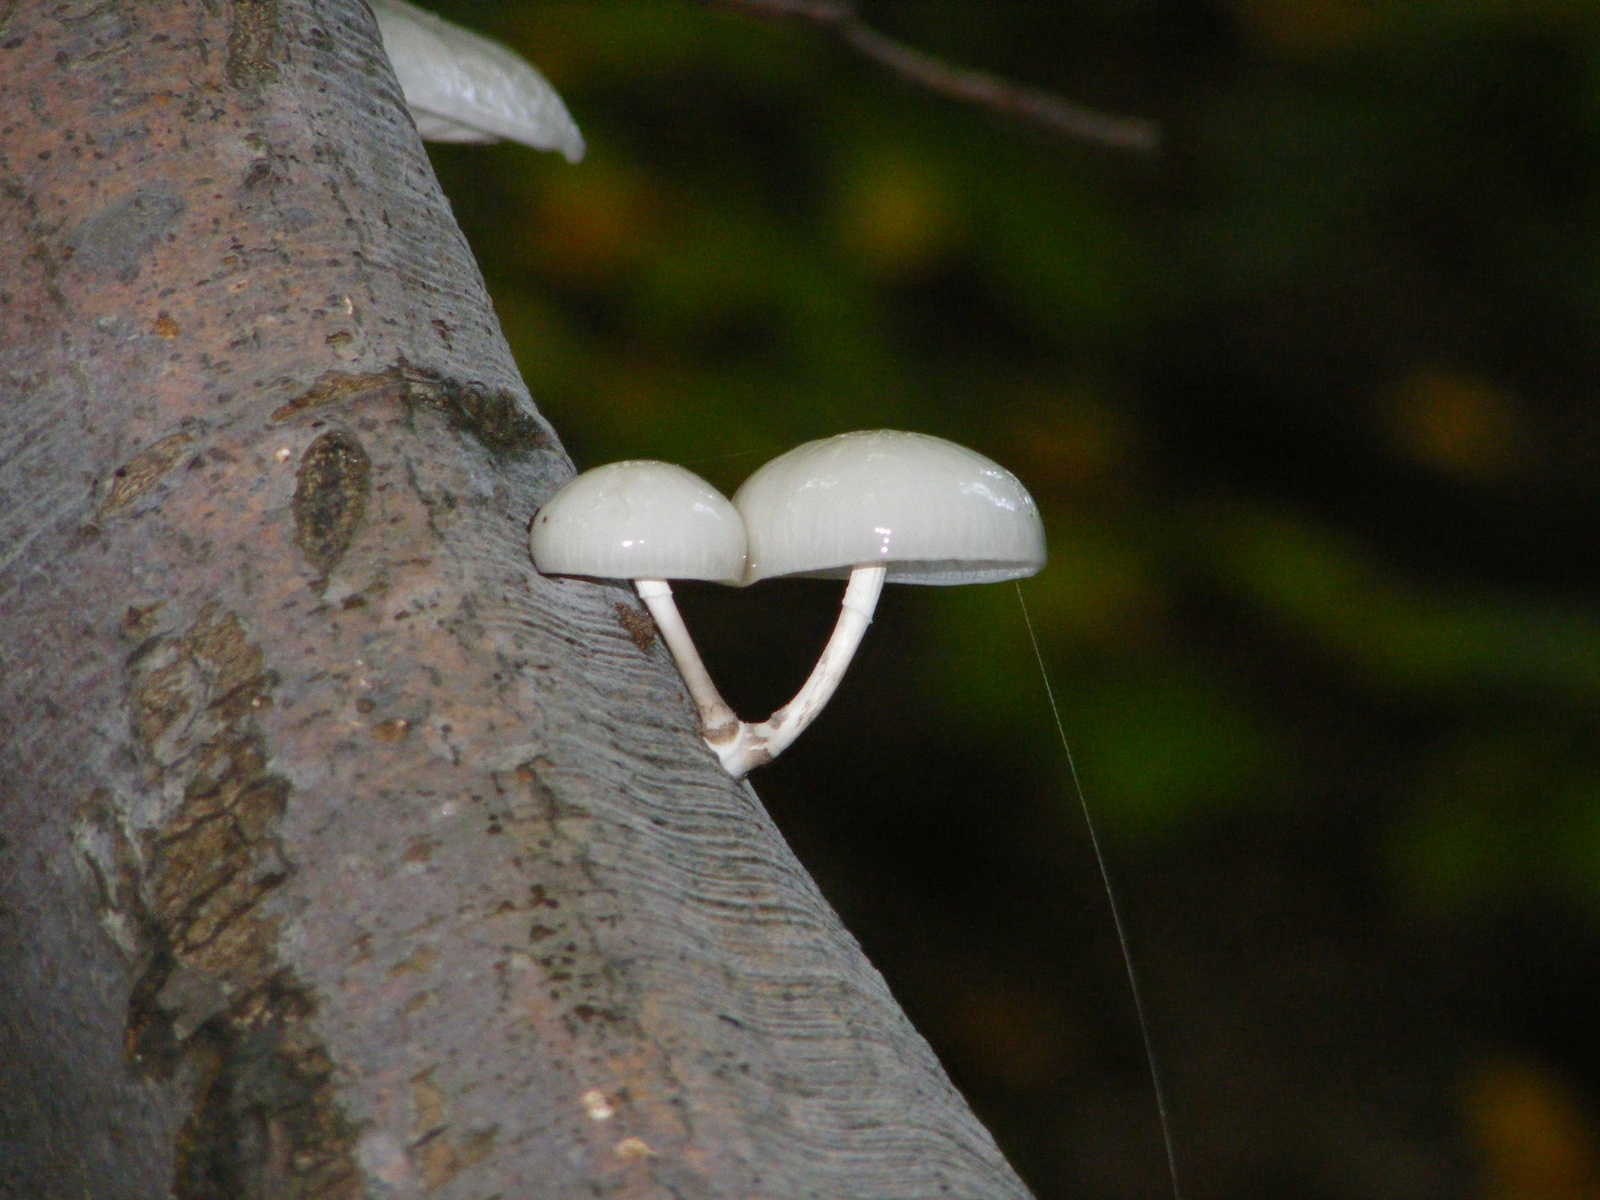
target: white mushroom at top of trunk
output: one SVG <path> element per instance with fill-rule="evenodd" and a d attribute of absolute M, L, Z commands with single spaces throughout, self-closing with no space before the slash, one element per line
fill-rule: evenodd
<path fill-rule="evenodd" d="M 554 88 L 536 69 L 509 48 L 401 0 L 374 0 L 373 8 L 385 48 L 422 139 L 449 142 L 493 142 L 504 138 L 539 149 L 560 151 L 571 163 L 583 159 L 584 139 Z"/>
<path fill-rule="evenodd" d="M 810 724 L 834 693 L 868 625 L 884 582 L 955 584 L 1002 581 L 1035 574 L 1047 561 L 1043 525 L 1031 496 L 1015 476 L 982 455 L 939 437 L 898 431 L 866 431 L 809 442 L 767 463 L 750 477 L 733 498 L 746 528 L 748 555 L 745 583 L 783 575 L 849 576 L 838 623 L 814 670 L 794 699 L 761 724 L 740 724 L 733 745 L 714 745 L 725 767 L 737 777 L 778 755 Z"/>
<path fill-rule="evenodd" d="M 608 464 L 580 474 L 556 491 L 535 514 L 530 533 L 530 549 L 535 566 L 543 573 L 633 579 L 680 671 L 701 715 L 704 736 L 711 745 L 714 733 L 731 737 L 740 724 L 711 681 L 672 598 L 667 579 L 694 579 L 739 583 L 745 570 L 746 540 L 741 517 L 722 493 L 686 469 L 662 462 L 635 460 Z"/>

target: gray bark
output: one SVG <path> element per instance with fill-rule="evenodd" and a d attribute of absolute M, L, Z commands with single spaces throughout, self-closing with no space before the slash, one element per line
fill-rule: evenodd
<path fill-rule="evenodd" d="M 527 560 L 524 531 L 535 506 L 572 468 L 517 377 L 471 256 L 435 183 L 361 0 L 16 0 L 0 6 L 0 1005 L 0 1195 L 24 1197 L 672 1196 L 677 1197 L 1021 1197 L 1027 1194 L 746 787 L 729 781 L 703 745 L 679 679 L 624 587 L 539 577 Z"/>

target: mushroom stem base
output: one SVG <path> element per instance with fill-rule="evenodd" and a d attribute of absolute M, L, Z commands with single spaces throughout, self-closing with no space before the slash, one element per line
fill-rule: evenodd
<path fill-rule="evenodd" d="M 738 779 L 776 757 L 810 725 L 835 693 L 870 623 L 886 576 L 883 565 L 854 568 L 847 584 L 838 621 L 813 671 L 792 700 L 761 723 L 743 723 L 722 698 L 703 663 L 664 580 L 639 579 L 634 582 L 676 663 L 701 716 L 703 738 L 729 774 Z"/>

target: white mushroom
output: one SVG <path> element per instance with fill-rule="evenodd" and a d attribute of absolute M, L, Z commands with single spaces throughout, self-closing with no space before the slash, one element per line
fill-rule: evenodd
<path fill-rule="evenodd" d="M 667 579 L 699 579 L 738 584 L 743 578 L 746 555 L 746 534 L 739 514 L 720 492 L 686 469 L 662 462 L 635 460 L 609 464 L 577 475 L 549 498 L 533 518 L 529 545 L 535 566 L 543 573 L 633 579 L 699 710 L 707 743 L 715 746 L 714 735 L 728 741 L 741 724 L 712 683 L 673 600 Z"/>
<path fill-rule="evenodd" d="M 803 445 L 762 466 L 738 491 L 733 502 L 745 522 L 748 551 L 745 584 L 780 575 L 849 576 L 839 620 L 815 668 L 794 699 L 761 724 L 739 724 L 732 738 L 721 744 L 708 735 L 724 766 L 737 777 L 773 758 L 796 739 L 830 700 L 867 628 L 884 581 L 945 585 L 1014 579 L 1037 573 L 1047 560 L 1043 529 L 1034 501 L 1016 477 L 978 453 L 934 436 L 894 431 L 847 433 Z"/>
<path fill-rule="evenodd" d="M 374 0 L 373 5 L 383 43 L 421 136 L 426 140 L 449 142 L 492 142 L 506 138 L 538 149 L 559 150 L 571 163 L 582 159 L 585 149 L 583 138 L 556 91 L 538 71 L 510 49 L 401 0 Z"/>
<path fill-rule="evenodd" d="M 1042 568 L 1046 554 L 1041 520 L 1029 493 L 1013 475 L 978 453 L 936 437 L 890 430 L 846 434 L 805 444 L 758 469 L 730 503 L 714 488 L 683 468 L 648 460 L 615 463 L 581 474 L 553 495 L 534 517 L 530 542 L 534 562 L 541 572 L 632 579 L 643 597 L 699 708 L 705 740 L 736 779 L 777 756 L 807 728 L 835 692 L 869 624 L 884 581 L 948 585 L 997 581 L 1029 576 Z M 780 575 L 849 576 L 837 624 L 812 673 L 793 699 L 762 723 L 742 723 L 716 691 L 672 599 L 669 577 L 745 584 Z"/>

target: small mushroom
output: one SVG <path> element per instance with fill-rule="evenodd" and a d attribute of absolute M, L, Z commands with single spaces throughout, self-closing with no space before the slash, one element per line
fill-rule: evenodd
<path fill-rule="evenodd" d="M 884 581 L 946 585 L 1017 579 L 1039 572 L 1047 559 L 1042 523 L 1032 498 L 1014 475 L 972 450 L 933 436 L 897 431 L 869 431 L 843 434 L 805 444 L 765 464 L 740 487 L 732 502 L 744 520 L 748 553 L 744 583 L 785 575 L 849 577 L 838 622 L 814 669 L 796 696 L 763 723 L 741 724 L 719 743 L 708 729 L 707 739 L 736 778 L 779 754 L 810 724 L 834 693 L 869 623 Z"/>
<path fill-rule="evenodd" d="M 430 141 L 487 143 L 507 139 L 539 149 L 559 150 L 571 163 L 583 159 L 584 139 L 554 88 L 537 70 L 510 49 L 401 0 L 374 0 L 373 8 L 386 51 L 421 136 Z"/>
<path fill-rule="evenodd" d="M 530 548 L 535 565 L 542 573 L 630 579 L 635 583 L 701 714 L 704 737 L 730 739 L 741 723 L 713 684 L 672 598 L 667 579 L 699 579 L 738 584 L 745 573 L 746 536 L 742 520 L 730 502 L 712 486 L 684 468 L 662 462 L 635 460 L 609 464 L 581 473 L 553 494 L 535 515 L 530 532 Z"/>

